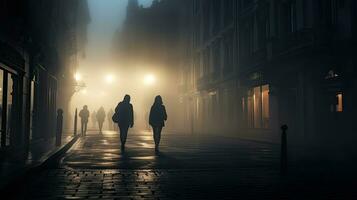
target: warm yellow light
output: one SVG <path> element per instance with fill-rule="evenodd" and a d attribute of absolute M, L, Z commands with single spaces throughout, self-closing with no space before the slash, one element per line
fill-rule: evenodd
<path fill-rule="evenodd" d="M 107 96 L 107 93 L 105 92 L 101 92 L 100 95 L 103 96 Z"/>
<path fill-rule="evenodd" d="M 154 84 L 156 80 L 155 76 L 151 74 L 147 74 L 144 78 L 144 84 L 146 85 L 150 85 Z"/>
<path fill-rule="evenodd" d="M 84 95 L 86 95 L 88 93 L 86 89 L 82 90 L 81 89 L 81 93 Z"/>
<path fill-rule="evenodd" d="M 114 75 L 110 74 L 109 74 L 105 76 L 105 81 L 109 84 L 110 84 L 114 82 Z"/>
<path fill-rule="evenodd" d="M 74 77 L 76 81 L 81 81 L 82 79 L 81 73 L 80 75 L 77 71 L 77 73 L 75 73 Z"/>
<path fill-rule="evenodd" d="M 337 100 L 336 111 L 339 112 L 343 112 L 343 95 L 344 94 L 340 93 L 336 95 Z"/>

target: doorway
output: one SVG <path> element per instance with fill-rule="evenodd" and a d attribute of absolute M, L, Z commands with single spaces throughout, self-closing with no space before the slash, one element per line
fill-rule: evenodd
<path fill-rule="evenodd" d="M 0 70 L 0 123 L 1 127 L 0 132 L 1 132 L 0 137 L 0 148 L 5 148 L 11 146 L 14 129 L 13 131 L 14 126 L 13 125 L 15 117 L 14 100 L 15 91 L 14 88 L 14 83 L 16 79 L 16 75 L 13 74 L 5 70 L 1 69 Z"/>

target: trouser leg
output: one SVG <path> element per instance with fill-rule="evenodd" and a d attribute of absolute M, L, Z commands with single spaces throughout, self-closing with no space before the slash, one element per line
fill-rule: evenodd
<path fill-rule="evenodd" d="M 87 129 L 87 123 L 88 122 L 84 123 L 84 135 L 86 135 Z"/>
<path fill-rule="evenodd" d="M 157 145 L 159 146 L 161 139 L 161 135 L 162 127 L 158 127 L 157 130 Z"/>
<path fill-rule="evenodd" d="M 81 136 L 83 136 L 84 132 L 84 123 L 81 123 Z"/>
<path fill-rule="evenodd" d="M 156 132 L 156 127 L 152 127 L 153 131 L 153 137 L 155 145 L 156 148 L 157 145 Z"/>
<path fill-rule="evenodd" d="M 102 131 L 103 122 L 99 122 L 99 129 L 101 133 Z"/>
<path fill-rule="evenodd" d="M 126 142 L 127 137 L 128 127 L 126 126 L 123 127 L 119 126 L 120 132 L 121 145 L 122 144 L 124 146 Z"/>
<path fill-rule="evenodd" d="M 155 144 L 156 149 L 159 145 L 161 138 L 161 133 L 162 127 L 153 127 L 153 133 Z"/>

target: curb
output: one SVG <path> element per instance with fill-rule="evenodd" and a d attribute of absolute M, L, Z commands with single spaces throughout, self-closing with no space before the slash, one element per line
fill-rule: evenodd
<path fill-rule="evenodd" d="M 18 173 L 16 177 L 8 183 L 2 186 L 0 189 L 1 194 L 12 194 L 18 185 L 23 183 L 23 181 L 29 178 L 35 174 L 50 166 L 54 163 L 65 153 L 78 141 L 79 137 L 80 136 L 75 136 L 66 144 L 49 155 L 47 159 L 43 161 L 43 162 L 36 165 L 25 168 L 23 172 Z"/>

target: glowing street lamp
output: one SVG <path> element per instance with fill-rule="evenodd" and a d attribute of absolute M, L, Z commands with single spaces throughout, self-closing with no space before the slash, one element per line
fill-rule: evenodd
<path fill-rule="evenodd" d="M 109 74 L 105 76 L 105 79 L 106 83 L 110 84 L 114 82 L 114 75 L 110 74 Z"/>
<path fill-rule="evenodd" d="M 153 85 L 156 81 L 156 79 L 154 75 L 152 74 L 147 74 L 144 78 L 144 84 L 147 85 Z"/>
<path fill-rule="evenodd" d="M 75 73 L 74 77 L 77 82 L 82 80 L 82 78 L 81 73 L 80 75 L 77 71 L 77 73 Z"/>
<path fill-rule="evenodd" d="M 81 89 L 81 93 L 84 95 L 86 95 L 88 93 L 86 89 L 82 90 Z"/>

